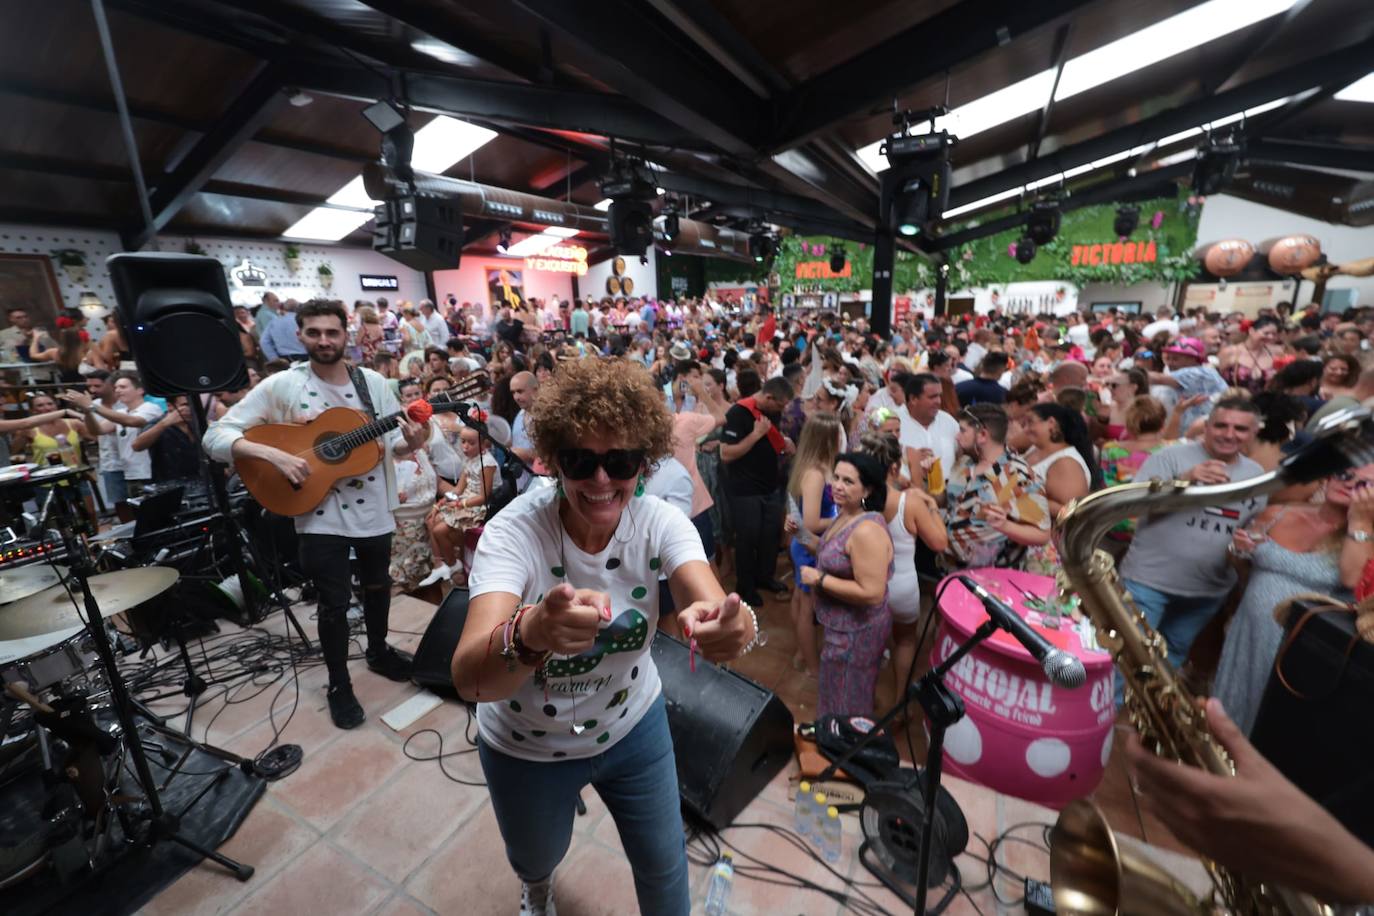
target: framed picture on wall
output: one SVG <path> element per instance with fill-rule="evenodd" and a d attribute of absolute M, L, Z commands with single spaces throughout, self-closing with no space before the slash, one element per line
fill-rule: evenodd
<path fill-rule="evenodd" d="M 830 291 L 823 294 L 821 302 L 822 309 L 829 311 L 836 311 L 839 303 L 837 292 Z"/>
<path fill-rule="evenodd" d="M 524 302 L 523 287 L 523 271 L 518 269 L 510 269 L 502 267 L 489 267 L 486 271 L 489 300 L 494 310 L 504 307 L 518 308 Z"/>
<path fill-rule="evenodd" d="M 0 301 L 6 309 L 22 307 L 30 312 L 33 327 L 53 329 L 63 302 L 50 257 L 46 255 L 28 254 L 0 254 Z M 9 325 L 7 313 L 0 313 L 0 328 Z"/>

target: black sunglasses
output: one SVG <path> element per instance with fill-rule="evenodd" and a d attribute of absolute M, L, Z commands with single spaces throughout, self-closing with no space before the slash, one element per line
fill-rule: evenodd
<path fill-rule="evenodd" d="M 559 468 L 569 480 L 586 480 L 594 475 L 598 466 L 604 468 L 610 478 L 622 481 L 631 479 L 639 473 L 644 464 L 646 453 L 644 449 L 612 449 L 603 453 L 581 448 L 566 448 L 557 450 L 556 455 Z"/>

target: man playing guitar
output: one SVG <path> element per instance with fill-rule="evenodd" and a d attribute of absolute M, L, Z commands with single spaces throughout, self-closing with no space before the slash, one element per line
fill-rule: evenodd
<path fill-rule="evenodd" d="M 393 461 L 387 457 L 359 477 L 339 480 L 318 507 L 295 517 L 302 565 L 318 589 L 318 633 L 329 676 L 328 703 L 335 726 L 350 729 L 364 722 L 364 712 L 353 693 L 347 666 L 349 643 L 347 612 L 350 602 L 350 548 L 359 562 L 367 643 L 366 662 L 369 669 L 393 680 L 404 681 L 410 678 L 412 658 L 387 644 L 391 583 L 388 573 L 394 509 L 398 504 Z M 382 417 L 400 410 L 398 401 L 383 377 L 370 369 L 352 369 L 341 360 L 347 341 L 347 314 L 338 302 L 315 300 L 302 305 L 294 315 L 309 360 L 266 378 L 206 431 L 203 446 L 209 455 L 225 463 L 243 457 L 264 459 L 274 465 L 293 486 L 302 483 L 311 470 L 304 459 L 272 446 L 244 438 L 244 430 L 267 423 L 305 423 L 332 407 L 345 407 Z M 430 430 L 402 415 L 398 427 L 382 440 L 389 455 L 401 458 L 424 446 Z"/>

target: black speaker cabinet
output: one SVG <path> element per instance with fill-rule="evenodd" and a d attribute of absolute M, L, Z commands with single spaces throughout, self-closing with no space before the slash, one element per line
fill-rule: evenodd
<path fill-rule="evenodd" d="M 240 330 L 234 318 L 223 265 L 214 258 L 177 253 L 117 253 L 106 260 L 126 341 L 139 370 L 145 391 L 158 396 L 240 390 L 249 384 L 240 338 Z"/>
<path fill-rule="evenodd" d="M 681 798 L 690 811 L 719 830 L 728 825 L 792 759 L 794 722 L 791 712 L 773 693 L 738 673 L 700 662 L 695 673 L 690 670 L 688 647 L 660 631 L 655 636 L 651 651 L 662 681 L 670 729 L 673 738 Z"/>
<path fill-rule="evenodd" d="M 458 268 L 465 238 L 461 210 L 457 201 L 417 195 L 401 197 L 386 202 L 375 208 L 376 219 L 373 242 L 374 249 L 415 270 L 430 271 Z"/>
<path fill-rule="evenodd" d="M 1356 635 L 1353 614 L 1329 612 L 1311 615 L 1280 660 L 1286 682 L 1304 696 L 1294 695 L 1272 672 L 1251 735 L 1252 743 L 1292 782 L 1317 801 L 1365 843 L 1374 846 L 1374 750 L 1374 732 L 1369 727 L 1374 701 L 1374 647 Z M 1299 608 L 1288 617 L 1295 623 L 1303 615 Z"/>
<path fill-rule="evenodd" d="M 413 682 L 442 696 L 457 698 L 458 694 L 453 684 L 451 663 L 466 620 L 469 595 L 467 588 L 454 588 L 445 598 L 436 611 L 415 653 L 412 675 Z"/>

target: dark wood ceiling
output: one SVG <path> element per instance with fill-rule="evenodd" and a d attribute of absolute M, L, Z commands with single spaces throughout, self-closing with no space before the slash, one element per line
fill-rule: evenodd
<path fill-rule="evenodd" d="M 661 183 L 699 207 L 855 237 L 871 233 L 877 210 L 877 180 L 852 152 L 890 133 L 892 109 L 966 103 L 1198 4 L 1197 0 L 870 0 L 844 4 L 823 0 L 202 0 L 104 0 L 143 171 L 154 197 L 164 196 L 166 231 L 274 237 L 354 177 L 378 154 L 378 136 L 360 111 L 379 96 L 408 96 L 423 108 L 410 116 L 417 128 L 440 110 L 496 129 L 500 136 L 448 171 L 484 184 L 592 204 L 611 135 L 669 169 Z M 1124 128 L 1203 113 L 1219 91 L 1243 108 L 1265 102 L 1263 87 L 1302 81 L 1311 97 L 1254 127 L 1252 140 L 1303 141 L 1301 165 L 1359 171 L 1374 172 L 1374 108 L 1329 97 L 1374 64 L 1374 19 L 1365 0 L 1298 0 L 1290 11 L 1055 105 L 966 138 L 955 148 L 956 185 L 987 191 L 1040 172 L 1039 158 L 1074 161 Z M 137 238 L 139 208 L 97 30 L 88 0 L 0 1 L 0 218 L 107 226 Z M 207 136 L 227 138 L 210 167 L 188 177 L 185 162 L 206 153 Z M 303 108 L 283 103 L 263 87 L 305 91 L 313 101 Z M 474 244 L 489 244 L 495 224 L 484 224 Z M 365 244 L 367 226 L 346 241 Z"/>

